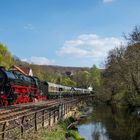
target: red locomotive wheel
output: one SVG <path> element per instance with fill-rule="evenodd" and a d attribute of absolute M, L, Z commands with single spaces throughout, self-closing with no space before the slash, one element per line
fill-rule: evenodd
<path fill-rule="evenodd" d="M 2 106 L 8 106 L 8 101 L 6 96 L 2 96 L 1 98 L 1 102 Z"/>
<path fill-rule="evenodd" d="M 2 103 L 3 101 L 3 106 L 8 106 L 8 102 L 7 99 L 3 99 Z"/>
<path fill-rule="evenodd" d="M 45 101 L 46 99 L 46 97 L 42 96 L 38 96 L 38 99 L 41 101 Z"/>
<path fill-rule="evenodd" d="M 28 103 L 30 100 L 31 99 L 27 96 L 23 98 L 23 103 Z"/>
<path fill-rule="evenodd" d="M 30 99 L 28 95 L 24 95 L 21 93 L 18 97 L 14 103 L 14 105 L 19 104 L 26 103 L 30 102 Z"/>

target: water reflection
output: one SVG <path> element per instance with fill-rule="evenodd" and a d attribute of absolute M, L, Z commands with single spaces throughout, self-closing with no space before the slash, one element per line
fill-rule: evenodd
<path fill-rule="evenodd" d="M 140 140 L 140 120 L 139 120 L 134 116 L 127 112 L 122 109 L 115 108 L 113 107 L 103 106 L 99 106 L 94 109 L 93 114 L 86 119 L 87 120 L 82 120 L 78 126 L 78 132 L 87 140 Z"/>
<path fill-rule="evenodd" d="M 108 140 L 108 136 L 106 134 L 107 130 L 106 132 L 106 128 L 101 124 L 103 123 L 97 122 L 95 124 L 93 123 L 86 124 L 78 126 L 78 130 L 80 134 L 84 137 L 85 137 L 86 140 L 100 140 L 98 139 L 104 140 Z"/>

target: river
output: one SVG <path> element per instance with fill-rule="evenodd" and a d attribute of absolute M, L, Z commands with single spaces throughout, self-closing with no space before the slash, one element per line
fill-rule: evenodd
<path fill-rule="evenodd" d="M 140 140 L 140 119 L 131 113 L 124 110 L 125 109 L 120 109 L 115 107 L 105 106 L 100 106 L 96 107 L 93 107 L 93 111 L 87 118 L 80 121 L 77 127 L 78 127 L 78 131 L 80 134 L 82 136 L 86 139 L 84 140 Z"/>

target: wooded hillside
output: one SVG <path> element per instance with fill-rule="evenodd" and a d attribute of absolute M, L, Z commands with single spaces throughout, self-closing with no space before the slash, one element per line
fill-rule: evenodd
<path fill-rule="evenodd" d="M 96 66 L 95 65 L 91 68 L 85 67 L 68 67 L 56 66 L 38 65 L 34 64 L 30 64 L 26 62 L 21 61 L 18 57 L 12 56 L 12 55 L 9 51 L 6 46 L 1 43 L 0 44 L 0 65 L 6 67 L 7 69 L 13 65 L 28 67 L 32 68 L 34 76 L 40 77 L 39 78 L 39 79 L 55 83 L 70 86 L 72 86 L 84 88 L 89 88 L 87 87 L 92 86 L 95 88 L 99 85 L 100 81 L 100 72 Z"/>

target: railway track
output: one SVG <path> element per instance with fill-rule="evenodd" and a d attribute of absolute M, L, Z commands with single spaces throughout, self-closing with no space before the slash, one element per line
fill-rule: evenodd
<path fill-rule="evenodd" d="M 12 119 L 17 117 L 17 118 L 21 116 L 26 114 L 27 116 L 30 112 L 31 113 L 44 108 L 49 108 L 53 106 L 56 106 L 60 104 L 60 102 L 64 102 L 69 100 L 66 98 L 63 99 L 57 99 L 51 100 L 40 102 L 26 104 L 22 104 L 15 106 L 10 106 L 6 108 L 1 108 L 0 111 L 0 122 L 1 122 Z"/>

